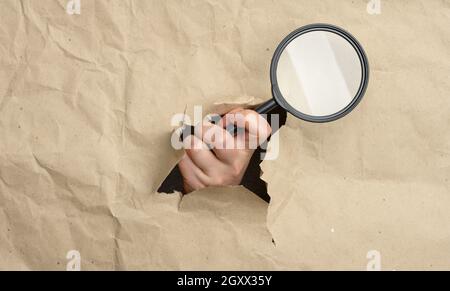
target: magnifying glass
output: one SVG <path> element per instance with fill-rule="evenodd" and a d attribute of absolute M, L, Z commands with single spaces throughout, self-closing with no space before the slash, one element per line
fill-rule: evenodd
<path fill-rule="evenodd" d="M 273 56 L 270 72 L 273 98 L 260 106 L 255 110 L 261 114 L 266 114 L 279 106 L 296 117 L 306 121 L 320 123 L 335 121 L 350 113 L 360 102 L 366 91 L 369 79 L 369 66 L 367 57 L 360 43 L 348 32 L 338 27 L 327 24 L 311 24 L 298 29 L 290 34 L 280 43 Z"/>
<path fill-rule="evenodd" d="M 259 106 L 255 111 L 264 115 L 268 114 L 279 106 L 296 117 L 309 122 L 322 123 L 334 121 L 347 115 L 359 104 L 367 89 L 369 80 L 369 65 L 367 57 L 360 43 L 348 32 L 336 26 L 325 24 L 312 24 L 300 28 L 288 35 L 280 44 L 275 52 L 271 63 L 270 74 L 273 98 Z M 226 130 L 234 134 L 240 130 L 232 126 Z M 194 129 L 188 128 L 190 133 Z"/>

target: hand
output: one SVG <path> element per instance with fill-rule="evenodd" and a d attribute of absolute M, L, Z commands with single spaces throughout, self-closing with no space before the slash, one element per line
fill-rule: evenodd
<path fill-rule="evenodd" d="M 183 142 L 184 146 L 186 152 L 179 164 L 179 168 L 183 177 L 185 193 L 188 193 L 208 187 L 213 186 L 234 186 L 240 184 L 248 166 L 251 158 L 257 148 L 268 139 L 272 131 L 270 126 L 264 118 L 254 111 L 238 108 L 221 117 L 219 122 L 215 124 L 208 122 L 201 124 L 196 127 L 196 134 L 185 138 Z M 230 124 L 246 130 L 242 130 L 235 137 L 225 130 Z"/>

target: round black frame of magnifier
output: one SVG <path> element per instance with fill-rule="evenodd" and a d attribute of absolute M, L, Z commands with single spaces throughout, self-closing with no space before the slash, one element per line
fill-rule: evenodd
<path fill-rule="evenodd" d="M 365 52 L 360 43 L 348 32 L 336 26 L 328 24 L 312 24 L 300 28 L 288 35 L 280 44 L 276 50 L 272 59 L 270 71 L 270 75 L 272 86 L 272 93 L 275 100 L 280 106 L 298 118 L 309 122 L 322 123 L 334 121 L 343 117 L 350 113 L 361 101 L 367 89 L 369 81 L 369 63 Z M 362 77 L 360 86 L 356 95 L 353 99 L 351 103 L 342 110 L 334 114 L 326 116 L 313 116 L 302 113 L 291 106 L 286 102 L 279 89 L 277 81 L 277 73 L 276 75 L 279 60 L 284 50 L 293 40 L 302 35 L 314 31 L 325 31 L 334 33 L 346 39 L 353 47 L 359 56 L 362 69 Z"/>

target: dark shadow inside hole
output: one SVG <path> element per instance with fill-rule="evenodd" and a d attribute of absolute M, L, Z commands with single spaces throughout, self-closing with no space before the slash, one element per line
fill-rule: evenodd
<path fill-rule="evenodd" d="M 241 185 L 249 190 L 268 203 L 270 203 L 270 197 L 267 191 L 267 183 L 261 179 L 261 169 L 260 165 L 262 161 L 261 158 L 261 154 L 264 154 L 264 150 L 260 148 L 255 151 L 255 152 L 251 159 L 248 167 L 241 183 Z M 163 182 L 158 190 L 159 193 L 166 193 L 183 192 L 183 179 L 180 171 L 177 165 Z M 279 114 L 280 119 L 279 120 L 280 127 L 285 125 L 287 116 L 286 111 L 280 108 L 277 108 L 268 114 Z M 270 117 L 269 122 L 270 124 Z"/>
<path fill-rule="evenodd" d="M 270 203 L 270 197 L 267 191 L 267 183 L 261 179 L 261 169 L 260 164 L 261 162 L 260 157 L 261 151 L 260 149 L 255 152 L 252 158 L 245 174 L 241 183 L 241 185 L 254 193 L 266 202 Z M 158 190 L 159 193 L 166 193 L 183 192 L 183 179 L 180 171 L 177 165 L 162 184 Z"/>

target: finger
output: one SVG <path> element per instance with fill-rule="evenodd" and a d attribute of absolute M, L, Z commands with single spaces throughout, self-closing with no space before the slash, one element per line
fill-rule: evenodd
<path fill-rule="evenodd" d="M 261 115 L 256 112 L 252 110 L 242 110 L 224 115 L 222 125 L 225 129 L 226 128 L 231 125 L 234 125 L 238 127 L 245 128 L 249 135 L 257 138 L 258 145 L 262 144 L 271 134 L 272 130 L 268 122 Z"/>
<path fill-rule="evenodd" d="M 186 152 L 189 157 L 195 165 L 203 171 L 207 176 L 211 171 L 211 170 L 220 165 L 220 161 L 217 158 L 205 143 L 196 136 L 191 135 L 185 139 L 184 144 Z"/>
<path fill-rule="evenodd" d="M 218 158 L 221 160 L 227 155 L 229 150 L 235 149 L 234 144 L 235 140 L 233 136 L 228 132 L 220 126 L 211 123 L 205 122 L 202 127 L 201 134 L 201 138 L 205 144 L 207 144 Z"/>
<path fill-rule="evenodd" d="M 239 107 L 232 110 L 225 114 L 226 115 L 221 116 L 221 121 L 217 124 L 225 129 L 227 129 L 227 126 L 231 125 L 229 124 L 233 125 L 233 123 L 228 122 L 227 124 L 225 116 L 226 118 L 227 114 L 231 119 L 231 115 L 244 111 L 245 109 L 241 107 Z"/>
<path fill-rule="evenodd" d="M 227 131 L 220 126 L 208 123 L 203 124 L 202 139 L 206 144 L 210 145 L 212 150 L 220 162 L 222 162 L 229 165 L 240 158 L 239 151 L 236 142 L 236 138 Z"/>
<path fill-rule="evenodd" d="M 204 123 L 202 130 L 202 138 L 205 143 L 211 146 L 212 150 L 220 162 L 226 165 L 231 165 L 237 169 L 246 168 L 253 151 L 249 150 L 245 150 L 245 140 L 242 142 L 243 146 L 240 146 L 236 143 L 239 142 L 236 137 L 232 136 L 230 133 L 220 126 L 208 123 Z M 215 169 L 210 172 L 211 176 L 214 176 L 214 173 L 221 172 L 219 171 L 225 167 L 216 166 Z"/>
<path fill-rule="evenodd" d="M 187 154 L 185 154 L 179 163 L 179 168 L 184 180 L 186 188 L 185 190 L 189 192 L 205 188 L 206 186 L 202 181 L 201 176 L 205 175 L 202 171 L 201 169 L 200 169 L 195 165 Z"/>

